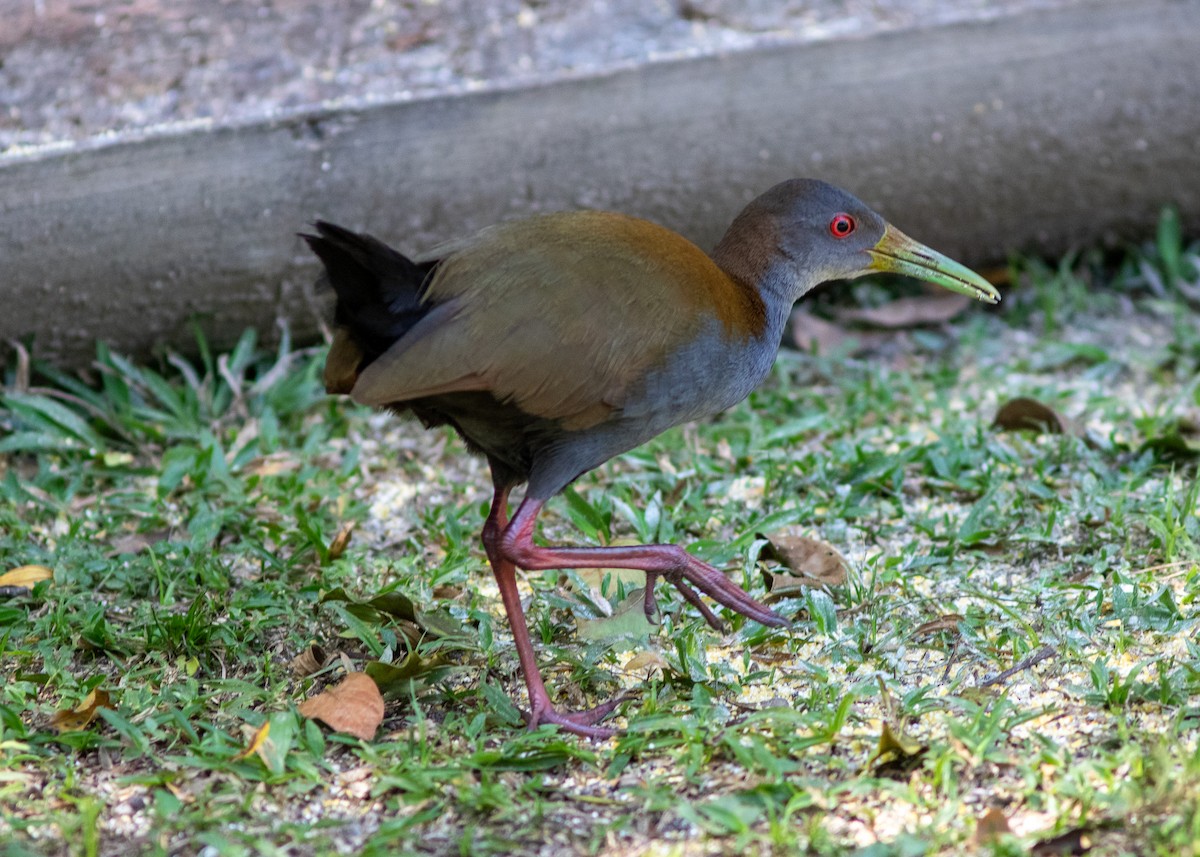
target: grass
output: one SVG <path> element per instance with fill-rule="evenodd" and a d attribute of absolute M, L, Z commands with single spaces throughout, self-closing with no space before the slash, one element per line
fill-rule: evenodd
<path fill-rule="evenodd" d="M 1153 241 L 1118 258 L 1086 253 L 1054 265 L 1020 260 L 1001 311 L 973 310 L 949 329 L 913 331 L 862 356 L 784 353 L 771 380 L 745 404 L 708 423 L 683 427 L 581 479 L 546 515 L 541 534 L 550 541 L 666 540 L 683 543 L 765 596 L 766 536 L 789 530 L 825 540 L 845 554 L 852 573 L 840 587 L 785 590 L 775 606 L 796 621 L 787 633 L 733 619 L 728 636 L 711 632 L 695 611 L 673 602 L 655 633 L 602 620 L 584 639 L 576 620 L 605 619 L 633 584 L 615 580 L 604 594 L 578 575 L 528 574 L 531 626 L 551 688 L 569 706 L 635 688 L 617 740 L 595 743 L 523 726 L 509 694 L 524 702 L 515 654 L 477 539 L 488 499 L 486 471 L 449 436 L 356 409 L 321 393 L 320 350 L 260 349 L 250 333 L 230 353 L 137 364 L 101 349 L 87 377 L 13 363 L 0 410 L 0 569 L 43 564 L 54 577 L 0 598 L 0 850 L 7 854 L 812 853 L 1195 854 L 1200 836 L 1200 497 L 1194 417 L 1200 410 L 1200 255 L 1166 214 Z M 326 730 L 296 713 L 298 702 L 368 662 L 389 665 L 385 724 L 369 743 Z M 1072 421 L 1069 433 L 1004 432 L 990 426 L 999 405 L 1020 395 L 1035 398 Z M 112 700 L 84 730 L 57 732 L 51 719 L 100 690 Z M 316 674 L 298 675 L 289 664 L 315 642 L 330 657 Z M 858 283 L 855 300 L 880 301 L 880 286 Z M 271 741 L 258 752 L 244 752 L 264 722 Z M 354 523 L 348 547 L 334 538 Z"/>

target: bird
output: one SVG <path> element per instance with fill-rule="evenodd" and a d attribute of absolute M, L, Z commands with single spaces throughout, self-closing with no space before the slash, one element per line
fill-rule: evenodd
<path fill-rule="evenodd" d="M 820 283 L 887 271 L 908 275 L 987 302 L 998 303 L 1000 292 L 975 272 L 903 234 L 851 193 L 814 178 L 780 182 L 753 200 L 738 214 L 710 254 L 673 230 L 648 220 L 610 211 L 580 210 L 540 214 L 500 223 L 411 259 L 377 239 L 319 219 L 303 238 L 324 267 L 319 283 L 334 293 L 332 339 L 324 370 L 326 390 L 365 405 L 415 417 L 428 428 L 448 425 L 489 464 L 494 495 L 480 536 L 512 631 L 530 705 L 524 717 L 530 729 L 553 723 L 563 731 L 600 740 L 618 733 L 603 722 L 626 698 L 621 695 L 586 711 L 555 708 L 539 669 L 517 588 L 516 570 L 623 568 L 645 572 L 644 609 L 651 619 L 657 615 L 656 584 L 669 584 L 717 630 L 725 626 L 702 596 L 765 626 L 786 627 L 788 621 L 747 594 L 717 569 L 675 545 L 593 546 L 538 545 L 534 540 L 535 523 L 546 503 L 578 477 L 678 424 L 712 417 L 743 400 L 771 371 L 793 303 Z M 526 489 L 510 518 L 510 492 L 524 483 Z"/>

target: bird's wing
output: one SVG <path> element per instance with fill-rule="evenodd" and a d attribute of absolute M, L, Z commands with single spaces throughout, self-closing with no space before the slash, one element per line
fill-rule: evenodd
<path fill-rule="evenodd" d="M 538 217 L 486 229 L 445 257 L 425 296 L 438 306 L 385 353 L 364 369 L 351 394 L 357 401 L 377 406 L 452 392 L 485 390 L 535 416 L 561 420 L 567 428 L 581 429 L 600 422 L 621 406 L 632 386 L 663 363 L 672 351 L 699 333 L 714 290 L 737 288 L 706 254 L 676 233 L 642 220 L 609 213 L 579 212 Z"/>

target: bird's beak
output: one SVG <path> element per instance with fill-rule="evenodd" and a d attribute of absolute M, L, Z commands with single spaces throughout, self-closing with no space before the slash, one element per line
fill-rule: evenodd
<path fill-rule="evenodd" d="M 1000 295 L 997 289 L 973 271 L 907 236 L 888 223 L 881 239 L 868 252 L 872 259 L 869 269 L 873 271 L 898 273 L 936 284 L 952 291 L 968 295 L 984 302 L 994 304 L 999 302 Z"/>

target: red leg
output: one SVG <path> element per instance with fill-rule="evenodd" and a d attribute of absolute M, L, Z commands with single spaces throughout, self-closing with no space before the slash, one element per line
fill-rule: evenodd
<path fill-rule="evenodd" d="M 712 566 L 692 556 L 678 546 L 663 544 L 620 547 L 540 547 L 533 543 L 532 534 L 535 521 L 544 501 L 527 497 L 521 504 L 515 516 L 503 531 L 497 547 L 505 559 L 519 567 L 531 570 L 571 568 L 593 568 L 616 567 L 642 570 L 647 573 L 646 609 L 649 614 L 655 611 L 654 586 L 659 576 L 678 588 L 686 600 L 697 606 L 710 624 L 720 630 L 722 623 L 701 601 L 694 587 L 730 609 L 766 625 L 785 628 L 789 623 L 773 611 L 757 602 Z"/>
<path fill-rule="evenodd" d="M 617 734 L 617 730 L 594 725 L 614 710 L 626 698 L 621 695 L 595 708 L 580 712 L 559 712 L 553 707 L 537 665 L 534 651 L 517 589 L 514 563 L 504 556 L 501 548 L 502 538 L 507 522 L 508 486 L 497 484 L 492 506 L 482 534 L 482 539 L 498 585 L 513 634 L 530 701 L 530 713 L 525 717 L 531 729 L 543 723 L 555 723 L 565 731 L 592 738 L 606 738 Z"/>

